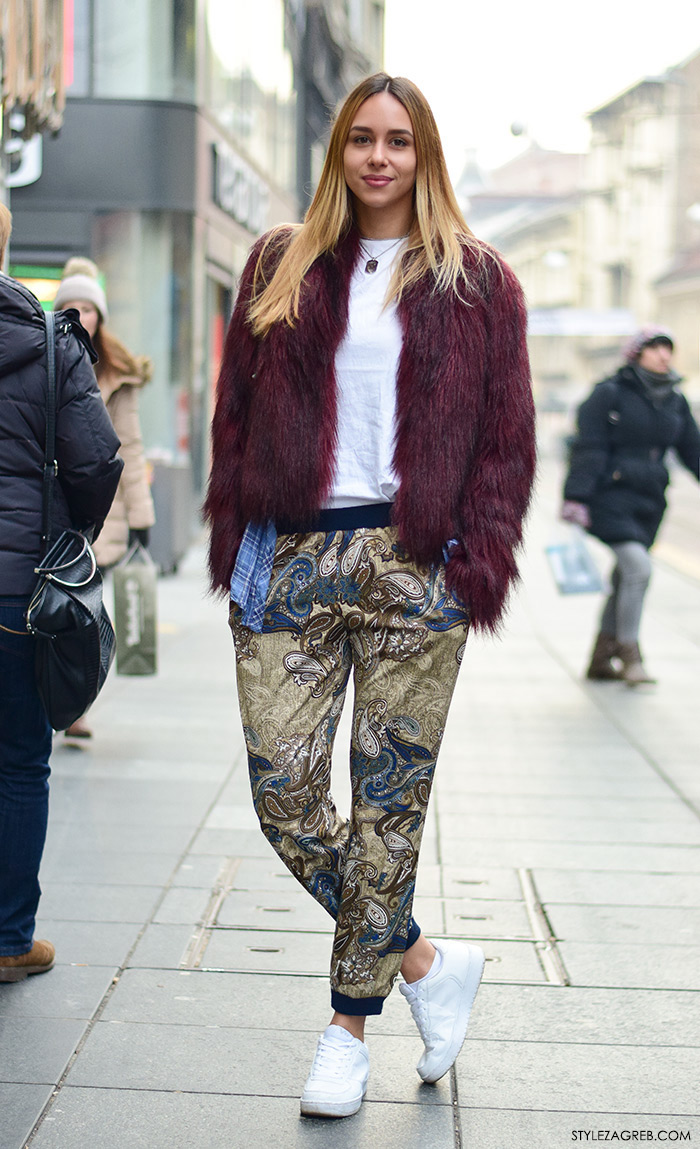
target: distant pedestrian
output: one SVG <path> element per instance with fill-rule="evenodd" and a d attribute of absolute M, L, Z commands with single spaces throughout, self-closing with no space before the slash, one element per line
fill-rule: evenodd
<path fill-rule="evenodd" d="M 106 295 L 98 279 L 98 268 L 91 260 L 76 256 L 67 262 L 53 305 L 55 309 L 75 308 L 97 351 L 98 359 L 95 367 L 99 389 L 116 432 L 122 444 L 120 454 L 125 464 L 117 493 L 101 534 L 94 548 L 98 564 L 103 571 L 115 565 L 126 553 L 132 542 L 137 541 L 148 547 L 150 528 L 156 521 L 148 477 L 139 413 L 140 389 L 151 378 L 151 363 L 147 357 L 133 355 L 106 326 L 108 315 Z M 65 733 L 72 738 L 88 738 L 93 733 L 84 718 L 79 718 Z"/>
<path fill-rule="evenodd" d="M 687 401 L 678 388 L 681 378 L 671 365 L 674 348 L 672 333 L 663 327 L 647 326 L 638 331 L 625 347 L 625 363 L 614 375 L 598 384 L 578 410 L 578 432 L 573 442 L 569 473 L 565 483 L 562 518 L 580 525 L 609 546 L 615 557 L 611 593 L 604 608 L 586 677 L 593 680 L 623 680 L 630 686 L 655 682 L 644 665 L 638 641 L 644 600 L 651 574 L 650 551 L 666 509 L 665 491 L 670 479 L 665 457 L 671 448 L 695 478 L 699 478 L 700 432 Z"/>
<path fill-rule="evenodd" d="M 295 877 L 336 921 L 331 968 L 332 1022 L 321 1037 L 301 1101 L 302 1114 L 339 1117 L 358 1111 L 367 1086 L 370 1059 L 363 1040 L 366 1016 L 380 1013 L 398 973 L 426 1048 L 417 1068 L 424 1081 L 435 1082 L 449 1070 L 461 1047 L 485 960 L 478 946 L 425 938 L 412 916 L 416 868 L 434 769 L 470 622 L 486 632 L 496 629 L 517 571 L 515 561 L 534 471 L 533 409 L 525 338 L 526 316 L 521 290 L 511 270 L 469 231 L 455 201 L 431 109 L 412 82 L 380 73 L 361 82 L 345 100 L 333 128 L 319 186 L 302 226 L 278 226 L 256 243 L 244 271 L 224 350 L 213 431 L 213 465 L 206 509 L 212 528 L 210 563 L 214 587 L 230 594 L 239 694 L 254 802 L 264 834 Z M 338 814 L 329 790 L 332 748 L 351 670 L 355 687 L 351 758 L 352 810 L 348 821 Z"/>
<path fill-rule="evenodd" d="M 34 673 L 34 640 L 26 628 L 25 612 L 37 579 L 35 568 L 47 548 L 42 542 L 42 498 L 47 390 L 45 325 L 39 301 L 25 288 L 0 272 L 0 571 L 0 982 L 16 981 L 49 970 L 55 961 L 52 943 L 34 939 L 35 917 L 40 896 L 38 875 L 47 826 L 52 731 L 37 690 Z M 78 323 L 59 314 L 56 327 L 57 421 L 56 431 L 57 479 L 53 515 L 56 535 L 68 527 L 100 529 L 116 491 L 123 463 L 117 456 L 119 443 L 99 394 L 91 364 L 89 339 Z M 0 266 L 10 227 L 10 213 L 0 204 Z"/>

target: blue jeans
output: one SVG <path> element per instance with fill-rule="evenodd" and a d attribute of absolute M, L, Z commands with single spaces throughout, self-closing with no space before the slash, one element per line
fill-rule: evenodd
<path fill-rule="evenodd" d="M 52 731 L 36 687 L 34 673 L 34 640 L 27 633 L 13 634 L 0 629 L 0 956 L 15 956 L 28 952 L 32 948 L 36 913 L 41 891 L 38 875 L 47 830 L 49 782 Z M 19 632 L 25 632 L 24 612 L 28 601 L 23 598 L 0 596 L 0 625 Z"/>

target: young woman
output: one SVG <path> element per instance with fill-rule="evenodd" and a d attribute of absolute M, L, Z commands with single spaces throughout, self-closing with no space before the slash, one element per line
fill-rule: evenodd
<path fill-rule="evenodd" d="M 303 1114 L 341 1117 L 358 1111 L 369 1077 L 364 1018 L 379 1013 L 398 973 L 426 1047 L 417 1069 L 424 1081 L 436 1081 L 450 1069 L 461 1047 L 485 960 L 478 946 L 426 939 L 411 916 L 416 868 L 434 768 L 470 622 L 486 631 L 496 629 L 509 590 L 534 470 L 533 411 L 525 339 L 526 315 L 519 286 L 508 266 L 469 233 L 452 192 L 434 119 L 424 97 L 410 81 L 380 73 L 361 82 L 347 97 L 334 125 L 319 186 L 302 226 L 276 228 L 256 243 L 245 269 L 227 337 L 213 428 L 213 464 L 206 509 L 212 530 L 210 559 L 213 587 L 230 593 L 240 702 L 254 801 L 264 834 L 294 875 L 336 920 L 331 970 L 332 1022 L 322 1036 L 300 1103 Z M 355 688 L 351 757 L 352 807 L 348 821 L 338 814 L 329 791 L 332 746 L 351 670 Z"/>
<path fill-rule="evenodd" d="M 103 570 L 109 569 L 121 559 L 135 539 L 148 546 L 149 531 L 155 520 L 153 503 L 148 480 L 139 413 L 139 390 L 151 378 L 151 364 L 149 358 L 134 355 L 105 326 L 108 316 L 106 295 L 98 279 L 98 267 L 88 258 L 74 257 L 67 262 L 53 305 L 54 309 L 77 309 L 81 323 L 92 339 L 98 358 L 95 368 L 99 389 L 115 430 L 122 444 L 120 451 L 124 467 L 118 490 L 103 530 L 93 546 L 98 563 Z M 80 718 L 65 732 L 71 738 L 90 738 L 92 732 L 84 718 Z"/>
<path fill-rule="evenodd" d="M 644 600 L 651 576 L 650 551 L 666 509 L 665 491 L 670 478 L 664 459 L 670 448 L 698 480 L 700 458 L 700 432 L 685 397 L 677 390 L 681 378 L 672 366 L 674 347 L 671 331 L 657 326 L 647 326 L 637 331 L 625 346 L 625 362 L 613 376 L 599 383 L 578 411 L 578 433 L 572 447 L 571 466 L 565 485 L 562 517 L 581 526 L 610 546 L 615 558 L 611 594 L 605 604 L 586 677 L 595 680 L 623 680 L 631 687 L 655 681 L 643 663 L 638 643 Z"/>

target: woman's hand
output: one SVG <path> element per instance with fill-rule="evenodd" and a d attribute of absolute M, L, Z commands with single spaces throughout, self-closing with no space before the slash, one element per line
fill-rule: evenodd
<path fill-rule="evenodd" d="M 560 514 L 560 518 L 564 521 L 577 525 L 585 529 L 589 528 L 591 524 L 591 518 L 588 506 L 582 503 L 570 500 L 565 500 L 562 505 Z"/>

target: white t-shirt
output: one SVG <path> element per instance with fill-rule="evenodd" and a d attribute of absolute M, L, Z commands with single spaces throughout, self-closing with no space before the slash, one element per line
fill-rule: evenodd
<path fill-rule="evenodd" d="M 334 483 L 326 506 L 332 508 L 392 501 L 399 486 L 392 464 L 396 415 L 396 376 L 402 344 L 402 334 L 395 303 L 383 307 L 395 265 L 404 245 L 393 240 L 364 240 L 359 260 L 351 278 L 347 332 L 335 356 L 338 402 L 338 439 Z M 364 270 L 369 256 L 379 259 L 377 270 L 371 275 Z"/>

